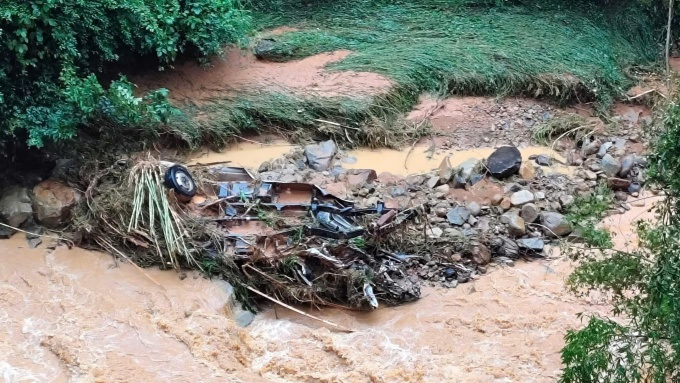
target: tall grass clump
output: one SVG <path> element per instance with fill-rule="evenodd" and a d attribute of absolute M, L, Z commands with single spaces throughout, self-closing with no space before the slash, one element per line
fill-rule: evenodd
<path fill-rule="evenodd" d="M 566 101 L 580 97 L 607 103 L 633 83 L 625 74 L 624 67 L 641 63 L 648 64 L 656 58 L 658 33 L 651 20 L 631 5 L 627 7 L 584 6 L 544 5 L 540 7 L 531 5 L 494 7 L 483 1 L 443 0 L 430 0 L 415 2 L 400 1 L 388 2 L 371 0 L 320 2 L 309 3 L 296 0 L 257 1 L 255 17 L 262 29 L 283 25 L 293 26 L 299 29 L 275 37 L 275 47 L 271 51 L 271 57 L 285 60 L 294 59 L 343 48 L 354 52 L 344 60 L 330 65 L 329 69 L 377 72 L 394 80 L 400 92 L 413 96 L 426 91 L 468 95 L 489 94 L 499 95 L 520 94 Z M 620 12 L 637 15 L 621 22 Z"/>

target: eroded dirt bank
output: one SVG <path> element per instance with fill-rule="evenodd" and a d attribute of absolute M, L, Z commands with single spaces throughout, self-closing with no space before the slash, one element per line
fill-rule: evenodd
<path fill-rule="evenodd" d="M 553 382 L 559 374 L 564 331 L 581 325 L 575 314 L 585 311 L 607 312 L 598 296 L 582 301 L 566 292 L 563 284 L 573 265 L 554 251 L 547 259 L 507 266 L 491 266 L 487 275 L 456 289 L 426 288 L 422 299 L 412 304 L 360 314 L 330 308 L 314 314 L 356 330 L 350 334 L 335 332 L 281 308 L 268 308 L 246 329 L 239 328 L 231 319 L 229 297 L 224 282 L 207 280 L 191 273 L 181 280 L 175 271 L 144 270 L 147 276 L 129 264 L 116 263 L 110 256 L 81 250 L 28 248 L 22 233 L 0 243 L 0 322 L 6 330 L 0 340 L 0 374 L 6 382 L 259 382 L 431 382 L 454 381 L 479 382 Z M 633 228 L 635 220 L 654 218 L 650 210 L 654 199 L 645 198 L 627 213 L 607 218 L 603 224 L 616 229 L 614 240 L 620 250 L 635 244 Z"/>

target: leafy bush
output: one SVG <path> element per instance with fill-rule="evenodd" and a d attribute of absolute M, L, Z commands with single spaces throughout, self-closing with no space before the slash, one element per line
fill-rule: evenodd
<path fill-rule="evenodd" d="M 657 137 L 649 163 L 650 180 L 663 187 L 665 197 L 658 210 L 658 222 L 640 224 L 638 230 L 640 242 L 637 250 L 630 252 L 615 251 L 595 252 L 586 250 L 581 252 L 583 262 L 570 277 L 568 282 L 573 291 L 584 294 L 597 290 L 609 297 L 615 319 L 591 315 L 585 328 L 567 333 L 565 347 L 562 351 L 562 358 L 565 368 L 560 382 L 567 383 L 614 382 L 620 383 L 655 382 L 680 382 L 680 156 L 680 95 L 668 103 L 658 128 L 651 136 Z"/>
<path fill-rule="evenodd" d="M 111 78 L 111 63 L 128 63 L 151 58 L 162 67 L 172 62 L 182 53 L 203 57 L 221 53 L 222 45 L 240 42 L 249 30 L 250 17 L 234 0 L 7 0 L 0 3 L 0 140 L 6 144 L 10 135 L 28 140 L 29 145 L 42 146 L 48 140 L 57 140 L 73 137 L 81 126 L 98 118 L 126 126 L 162 122 L 173 112 L 167 101 L 163 90 L 153 92 L 141 98 L 133 96 L 133 85 L 123 78 L 112 82 L 106 88 L 104 78 Z"/>

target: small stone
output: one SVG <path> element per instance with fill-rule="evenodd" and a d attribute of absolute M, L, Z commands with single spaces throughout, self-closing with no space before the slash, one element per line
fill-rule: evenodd
<path fill-rule="evenodd" d="M 409 194 L 408 193 L 405 188 L 401 187 L 392 187 L 390 190 L 390 196 L 394 198 L 399 197 L 407 196 Z"/>
<path fill-rule="evenodd" d="M 638 193 L 641 189 L 641 184 L 638 182 L 631 182 L 628 188 L 628 192 L 632 194 L 634 193 Z"/>
<path fill-rule="evenodd" d="M 514 206 L 520 206 L 527 203 L 533 202 L 535 197 L 534 196 L 530 191 L 526 190 L 522 190 L 512 194 L 510 198 L 511 204 Z"/>
<path fill-rule="evenodd" d="M 608 177 L 607 180 L 607 185 L 611 188 L 615 190 L 627 190 L 632 182 L 628 180 L 620 178 L 612 177 Z"/>
<path fill-rule="evenodd" d="M 365 185 L 366 183 L 371 182 L 377 179 L 377 175 L 375 170 L 369 169 L 351 169 L 346 171 L 347 177 L 347 182 L 350 186 L 355 187 L 360 187 Z"/>
<path fill-rule="evenodd" d="M 437 175 L 430 177 L 427 182 L 427 187 L 430 189 L 434 189 L 439 183 L 439 176 Z"/>
<path fill-rule="evenodd" d="M 522 190 L 522 186 L 520 184 L 516 183 L 509 183 L 504 186 L 504 193 L 513 193 Z"/>
<path fill-rule="evenodd" d="M 485 245 L 481 244 L 477 244 L 477 245 L 473 247 L 471 252 L 472 254 L 472 258 L 475 263 L 479 265 L 485 265 L 489 263 L 491 259 L 491 253 L 489 249 Z"/>
<path fill-rule="evenodd" d="M 531 180 L 534 178 L 535 174 L 535 169 L 533 163 L 529 161 L 526 161 L 520 166 L 519 173 L 523 180 Z"/>
<path fill-rule="evenodd" d="M 645 201 L 643 200 L 635 200 L 631 202 L 630 205 L 636 207 L 644 207 L 645 205 Z"/>
<path fill-rule="evenodd" d="M 534 193 L 535 200 L 540 201 L 545 199 L 545 193 L 540 191 Z"/>
<path fill-rule="evenodd" d="M 501 179 L 508 177 L 518 172 L 522 162 L 522 157 L 520 152 L 515 146 L 504 146 L 495 150 L 489 157 L 486 165 L 492 176 Z"/>
<path fill-rule="evenodd" d="M 31 249 L 37 248 L 42 242 L 42 239 L 40 238 L 32 238 L 28 240 L 28 244 Z"/>
<path fill-rule="evenodd" d="M 628 198 L 629 194 L 623 191 L 616 191 L 614 194 L 616 199 L 619 201 L 626 201 Z"/>
<path fill-rule="evenodd" d="M 583 173 L 584 178 L 588 180 L 597 180 L 598 177 L 596 173 L 592 171 L 588 170 L 584 170 Z"/>
<path fill-rule="evenodd" d="M 621 168 L 619 172 L 619 176 L 623 178 L 626 178 L 636 163 L 637 161 L 637 156 L 634 154 L 630 154 L 622 158 L 621 163 Z"/>
<path fill-rule="evenodd" d="M 450 190 L 450 186 L 448 184 L 444 184 L 435 188 L 434 191 L 440 193 L 448 194 Z"/>
<path fill-rule="evenodd" d="M 507 257 L 497 257 L 496 259 L 495 257 L 495 262 L 501 265 L 509 266 L 510 267 L 514 267 L 515 264 L 513 260 Z"/>
<path fill-rule="evenodd" d="M 601 165 L 603 170 L 608 177 L 614 177 L 618 174 L 621 169 L 621 164 L 615 158 L 608 154 L 605 154 L 601 161 Z"/>
<path fill-rule="evenodd" d="M 536 163 L 541 166 L 551 166 L 551 164 L 552 162 L 550 157 L 544 154 L 543 154 L 536 156 Z"/>
<path fill-rule="evenodd" d="M 526 203 L 528 204 L 523 205 L 520 212 L 520 216 L 524 219 L 524 221 L 528 223 L 532 223 L 536 221 L 540 214 L 540 210 L 535 204 L 531 203 Z"/>
<path fill-rule="evenodd" d="M 500 203 L 499 206 L 505 211 L 509 210 L 512 206 L 512 204 L 509 198 L 505 197 L 504 197 Z"/>
<path fill-rule="evenodd" d="M 566 208 L 573 204 L 575 200 L 575 197 L 571 195 L 562 195 L 559 197 L 559 201 L 562 207 L 565 208 Z"/>
<path fill-rule="evenodd" d="M 448 212 L 448 208 L 437 208 L 435 211 L 436 216 L 439 217 L 446 217 L 446 216 Z"/>
<path fill-rule="evenodd" d="M 310 167 L 311 168 L 317 171 L 322 171 L 327 170 L 330 166 L 331 162 L 337 151 L 337 147 L 334 141 L 330 140 L 316 144 L 306 145 L 304 149 L 304 154 Z"/>
<path fill-rule="evenodd" d="M 435 227 L 427 229 L 426 234 L 429 238 L 439 238 L 442 236 L 443 232 L 443 230 L 437 227 Z"/>
<path fill-rule="evenodd" d="M 28 194 L 28 189 L 15 186 L 14 187 L 10 187 L 2 191 L 2 196 L 0 199 L 0 215 L 9 226 L 17 227 L 21 226 L 24 222 L 32 216 L 33 212 L 31 204 L 31 200 Z"/>
<path fill-rule="evenodd" d="M 449 182 L 452 178 L 454 174 L 454 168 L 450 165 L 449 157 L 445 157 L 442 161 L 438 169 L 439 181 L 440 184 L 445 184 Z"/>
<path fill-rule="evenodd" d="M 462 237 L 464 236 L 462 232 L 461 231 L 454 228 L 447 228 L 445 229 L 444 230 L 444 234 L 449 237 Z"/>
<path fill-rule="evenodd" d="M 503 199 L 504 198 L 502 194 L 495 194 L 491 197 L 490 202 L 493 206 L 495 206 L 500 205 Z"/>
<path fill-rule="evenodd" d="M 598 139 L 594 141 L 589 143 L 584 142 L 584 144 L 582 147 L 582 156 L 585 157 L 589 156 L 593 154 L 597 153 L 601 145 L 601 143 Z"/>
<path fill-rule="evenodd" d="M 542 238 L 526 238 L 524 239 L 519 239 L 517 242 L 520 247 L 528 249 L 539 252 L 543 251 L 545 244 Z"/>
<path fill-rule="evenodd" d="M 460 226 L 464 224 L 468 220 L 470 213 L 465 207 L 460 206 L 450 209 L 447 214 L 447 218 L 449 223 Z"/>
<path fill-rule="evenodd" d="M 541 214 L 543 226 L 543 232 L 547 235 L 553 237 L 557 236 L 558 237 L 568 235 L 572 230 L 572 225 L 566 217 L 561 214 L 554 212 L 545 212 Z"/>
<path fill-rule="evenodd" d="M 466 204 L 466 208 L 470 213 L 471 215 L 476 217 L 477 216 L 481 213 L 481 206 L 476 202 L 473 201 Z"/>
<path fill-rule="evenodd" d="M 597 157 L 599 158 L 603 158 L 607 153 L 607 152 L 609 149 L 613 144 L 612 142 L 604 142 L 600 147 L 597 153 Z"/>
<path fill-rule="evenodd" d="M 626 211 L 630 211 L 631 209 L 631 208 L 628 204 L 623 203 L 621 204 L 621 208 L 622 208 Z"/>
<path fill-rule="evenodd" d="M 483 169 L 483 165 L 482 161 L 474 158 L 470 158 L 462 163 L 456 168 L 455 173 L 455 178 L 457 184 L 465 184 L 473 181 L 473 179 L 480 175 L 481 170 Z"/>
<path fill-rule="evenodd" d="M 526 235 L 525 221 L 519 216 L 514 214 L 510 216 L 510 220 L 508 224 L 508 233 L 515 237 L 520 237 Z"/>
<path fill-rule="evenodd" d="M 478 221 L 475 217 L 476 216 L 470 215 L 467 222 L 472 226 L 476 225 Z"/>

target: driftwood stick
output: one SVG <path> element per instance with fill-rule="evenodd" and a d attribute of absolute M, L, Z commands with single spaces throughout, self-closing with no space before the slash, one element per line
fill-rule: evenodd
<path fill-rule="evenodd" d="M 281 306 L 311 319 L 321 322 L 325 324 L 333 327 L 345 332 L 354 332 L 354 330 L 349 329 L 342 326 L 334 323 L 306 313 L 265 294 L 254 288 L 249 286 L 246 286 L 247 289 Z"/>

